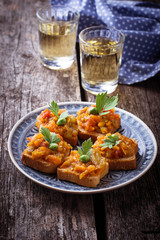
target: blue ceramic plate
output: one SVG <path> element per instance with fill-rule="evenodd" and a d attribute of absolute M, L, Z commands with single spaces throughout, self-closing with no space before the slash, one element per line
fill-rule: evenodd
<path fill-rule="evenodd" d="M 137 166 L 136 170 L 126 171 L 110 171 L 108 175 L 101 179 L 100 184 L 95 188 L 90 188 L 77 185 L 66 181 L 62 181 L 57 179 L 56 174 L 47 174 L 39 172 L 28 167 L 22 164 L 21 160 L 21 155 L 23 151 L 26 147 L 27 143 L 26 137 L 31 136 L 38 132 L 35 124 L 36 122 L 36 118 L 43 110 L 49 107 L 47 106 L 43 107 L 31 112 L 17 122 L 13 128 L 9 136 L 8 143 L 8 148 L 10 157 L 13 163 L 20 171 L 24 175 L 35 182 L 49 188 L 60 191 L 65 192 L 71 193 L 86 194 L 98 193 L 108 191 L 122 187 L 136 180 L 146 173 L 153 163 L 156 157 L 157 153 L 157 144 L 155 138 L 153 134 L 146 124 L 138 118 L 132 114 L 128 112 L 118 108 L 116 108 L 116 113 L 119 113 L 121 116 L 121 128 L 118 130 L 124 135 L 131 138 L 135 138 L 138 142 L 139 147 L 137 157 Z M 66 102 L 64 103 L 60 103 L 58 107 L 67 109 L 69 113 L 75 116 L 78 110 L 92 104 L 91 102 Z"/>

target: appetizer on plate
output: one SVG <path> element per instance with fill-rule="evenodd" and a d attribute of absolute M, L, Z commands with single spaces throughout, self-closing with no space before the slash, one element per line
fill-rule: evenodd
<path fill-rule="evenodd" d="M 125 136 L 117 132 L 114 134 L 109 133 L 105 136 L 99 136 L 93 146 L 94 149 L 98 149 L 109 164 L 109 169 L 112 170 L 128 170 L 135 169 L 136 167 L 136 155 L 138 151 L 138 144 L 136 140 Z"/>
<path fill-rule="evenodd" d="M 78 152 L 77 150 L 72 150 L 70 155 L 66 158 L 65 162 L 57 168 L 57 173 L 58 179 L 63 180 L 64 180 L 75 183 L 79 185 L 90 187 L 96 187 L 99 183 L 101 178 L 105 176 L 108 172 L 109 171 L 108 162 L 106 162 L 104 157 L 102 157 L 100 152 L 96 149 L 91 149 L 92 145 L 92 142 L 90 138 L 82 143 L 82 150 L 79 146 L 78 148 Z"/>
<path fill-rule="evenodd" d="M 63 139 L 60 135 L 55 133 L 51 133 L 48 129 L 41 127 L 40 132 L 41 133 L 35 134 L 33 137 L 27 138 L 30 142 L 27 144 L 27 148 L 23 151 L 21 159 L 22 163 L 36 170 L 47 173 L 56 173 L 57 167 L 64 162 L 65 158 L 69 155 L 71 147 L 67 142 L 63 140 Z"/>
<path fill-rule="evenodd" d="M 78 134 L 81 139 L 85 140 L 91 137 L 92 141 L 96 141 L 97 137 L 100 136 L 106 135 L 108 133 L 114 133 L 120 126 L 120 115 L 115 113 L 115 109 L 114 109 L 117 104 L 118 100 L 118 96 L 110 97 L 107 98 L 107 91 L 106 93 L 98 94 L 96 97 L 96 105 L 91 105 L 91 107 L 86 107 L 82 109 L 77 112 L 78 130 Z"/>
<path fill-rule="evenodd" d="M 69 115 L 68 111 L 64 109 L 59 109 L 59 107 L 57 103 L 53 101 L 52 102 L 50 106 L 50 109 L 46 109 L 43 111 L 41 113 L 37 118 L 37 120 L 36 125 L 39 130 L 41 127 L 42 126 L 49 129 L 52 133 L 53 132 L 60 134 L 66 142 L 70 144 L 71 146 L 75 146 L 77 144 L 78 138 L 78 126 L 76 117 L 72 116 L 74 115 Z"/>

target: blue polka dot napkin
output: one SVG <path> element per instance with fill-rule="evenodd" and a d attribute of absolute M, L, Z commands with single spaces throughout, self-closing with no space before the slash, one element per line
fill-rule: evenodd
<path fill-rule="evenodd" d="M 77 9 L 80 13 L 79 32 L 83 29 L 90 26 L 97 25 L 106 25 L 114 27 L 122 31 L 125 35 L 125 41 L 123 55 L 122 59 L 122 63 L 119 74 L 119 83 L 124 84 L 131 84 L 143 81 L 157 74 L 160 70 L 160 5 L 151 2 L 133 1 L 128 1 L 86 0 L 51 0 L 51 4 L 64 5 L 68 5 Z"/>

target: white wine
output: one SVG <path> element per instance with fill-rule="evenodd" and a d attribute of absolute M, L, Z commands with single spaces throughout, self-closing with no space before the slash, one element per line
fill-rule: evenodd
<path fill-rule="evenodd" d="M 77 10 L 66 6 L 56 6 L 49 4 L 44 7 L 39 9 L 36 14 L 37 15 L 38 23 L 40 54 L 41 60 L 43 65 L 48 68 L 57 70 L 60 69 L 66 69 L 70 67 L 74 61 L 75 53 L 76 36 L 77 36 L 78 23 L 80 15 Z"/>
<path fill-rule="evenodd" d="M 58 22 L 58 24 L 41 24 L 39 27 L 39 34 L 40 52 L 41 56 L 48 59 L 49 60 L 54 60 L 58 58 L 62 58 L 69 57 L 73 58 L 75 53 L 75 47 L 76 37 L 77 31 L 72 31 L 73 27 L 72 25 L 65 25 L 64 23 Z"/>
<path fill-rule="evenodd" d="M 118 85 L 118 79 L 119 69 L 121 64 L 122 54 L 125 37 L 123 33 L 117 29 L 111 27 L 105 26 L 95 26 L 84 29 L 79 35 L 80 45 L 80 61 L 81 67 L 82 87 L 87 91 L 91 93 L 96 95 L 99 93 L 106 92 L 111 93 L 115 91 Z"/>
<path fill-rule="evenodd" d="M 96 85 L 96 86 L 100 85 L 115 83 L 118 81 L 118 75 L 122 57 L 122 47 L 119 47 L 116 41 L 105 37 L 94 37 L 94 38 L 87 40 L 86 41 L 87 44 L 82 44 L 80 50 L 81 48 L 81 70 L 83 82 L 85 82 L 92 85 Z"/>

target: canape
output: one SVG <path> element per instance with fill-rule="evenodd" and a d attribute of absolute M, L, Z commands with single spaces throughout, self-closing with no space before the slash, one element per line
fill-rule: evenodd
<path fill-rule="evenodd" d="M 68 111 L 65 109 L 59 109 L 58 105 L 53 101 L 50 106 L 50 109 L 46 109 L 43 111 L 41 113 L 37 118 L 37 120 L 36 125 L 39 130 L 41 127 L 42 126 L 49 129 L 52 133 L 53 132 L 60 134 L 66 142 L 70 144 L 71 146 L 75 146 L 77 144 L 78 138 L 78 126 L 76 117 L 72 115 L 69 115 Z"/>
<path fill-rule="evenodd" d="M 112 170 L 128 170 L 135 169 L 136 167 L 136 155 L 138 151 L 138 144 L 136 140 L 125 136 L 120 134 L 121 133 L 116 132 L 115 134 L 110 134 L 110 133 L 105 136 L 99 136 L 93 146 L 94 149 L 98 149 L 101 153 L 101 154 L 106 160 L 109 164 L 109 169 Z"/>
<path fill-rule="evenodd" d="M 79 148 L 77 152 L 77 150 L 72 150 L 70 155 L 66 158 L 65 162 L 57 168 L 57 175 L 58 179 L 76 183 L 76 184 L 88 187 L 96 187 L 99 183 L 101 178 L 103 178 L 108 172 L 109 171 L 108 162 L 106 162 L 104 157 L 102 157 L 99 151 L 100 150 L 94 149 L 90 150 L 90 147 L 88 150 L 84 151 Z M 82 149 L 86 142 L 86 140 L 82 145 Z"/>
<path fill-rule="evenodd" d="M 36 134 L 32 137 L 27 138 L 29 141 L 28 145 L 27 143 L 27 148 L 23 151 L 21 159 L 22 163 L 32 168 L 41 172 L 50 173 L 56 173 L 57 167 L 64 162 L 65 158 L 69 155 L 71 147 L 67 142 L 63 140 L 62 136 L 58 134 L 52 133 L 51 134 L 49 130 L 42 127 L 41 132 Z"/>
<path fill-rule="evenodd" d="M 107 98 L 107 91 L 106 93 L 98 94 L 96 98 L 96 105 L 92 105 L 89 107 L 85 107 L 77 112 L 78 130 L 78 134 L 80 138 L 84 140 L 90 138 L 91 136 L 92 141 L 96 141 L 97 137 L 100 136 L 106 135 L 108 133 L 113 133 L 119 128 L 121 123 L 119 114 L 115 113 L 115 107 L 117 104 L 118 100 L 118 96 L 112 97 Z"/>

